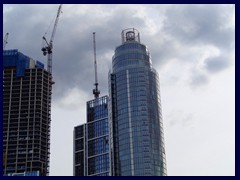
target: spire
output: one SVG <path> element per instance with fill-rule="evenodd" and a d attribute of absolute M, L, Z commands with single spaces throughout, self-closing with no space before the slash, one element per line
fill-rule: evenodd
<path fill-rule="evenodd" d="M 95 84 L 95 89 L 93 89 L 93 93 L 95 98 L 98 98 L 100 93 L 100 91 L 98 89 L 98 85 L 97 72 L 97 68 L 96 53 L 96 45 L 95 36 L 95 32 L 93 32 L 93 41 L 94 55 L 94 62 L 95 76 L 95 82 L 94 86 Z"/>

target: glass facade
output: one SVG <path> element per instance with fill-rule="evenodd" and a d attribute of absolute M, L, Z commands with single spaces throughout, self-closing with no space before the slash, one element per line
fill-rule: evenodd
<path fill-rule="evenodd" d="M 85 131 L 85 125 L 87 124 L 83 124 L 83 125 L 76 126 L 74 129 L 74 160 L 73 158 L 74 164 L 74 173 L 73 171 L 74 176 L 84 176 L 85 170 L 84 171 L 85 167 L 85 138 L 86 140 Z"/>
<path fill-rule="evenodd" d="M 74 175 L 79 176 L 167 176 L 163 129 L 162 114 L 161 110 L 159 77 L 157 71 L 152 67 L 151 56 L 146 46 L 140 43 L 140 35 L 136 29 L 127 29 L 122 32 L 122 44 L 115 49 L 115 53 L 112 59 L 112 72 L 109 73 L 109 98 L 106 96 L 87 102 L 87 123 L 76 127 L 74 131 Z"/>
<path fill-rule="evenodd" d="M 112 72 L 109 76 L 109 92 L 110 96 L 109 111 L 109 127 L 111 140 L 110 144 L 111 154 L 111 174 L 117 176 L 162 176 L 167 175 L 164 142 L 162 117 L 161 108 L 159 82 L 159 78 L 157 73 L 152 66 L 150 54 L 146 46 L 140 43 L 140 37 L 138 31 L 135 29 L 128 29 L 123 31 L 122 32 L 122 45 L 118 46 L 112 59 Z"/>
<path fill-rule="evenodd" d="M 74 151 L 75 149 L 74 156 L 74 176 L 109 176 L 110 159 L 109 150 L 109 141 L 108 118 L 108 96 L 104 96 L 87 102 L 87 123 L 79 126 L 75 127 L 74 132 L 74 146 L 75 144 Z"/>

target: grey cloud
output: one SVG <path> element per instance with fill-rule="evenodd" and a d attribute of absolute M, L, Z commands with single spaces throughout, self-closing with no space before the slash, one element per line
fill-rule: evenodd
<path fill-rule="evenodd" d="M 235 39 L 234 35 L 235 29 L 232 27 L 226 27 L 226 24 L 231 20 L 229 16 L 225 15 L 233 10 L 231 6 L 215 5 L 190 5 L 186 6 L 176 5 L 169 8 L 166 12 L 166 17 L 164 29 L 165 32 L 172 35 L 173 37 L 178 39 L 184 43 L 190 43 L 191 45 L 202 44 L 212 44 L 221 48 L 230 48 Z"/>
<path fill-rule="evenodd" d="M 235 27 L 226 25 L 232 20 L 234 7 L 230 5 L 172 5 L 161 8 L 161 12 L 158 8 L 152 8 L 160 13 L 158 19 L 164 21 L 163 25 L 158 32 L 153 35 L 150 34 L 145 37 L 147 44 L 151 46 L 150 50 L 152 55 L 153 64 L 161 69 L 173 59 L 177 59 L 183 63 L 183 66 L 188 65 L 197 60 L 199 56 L 202 56 L 201 52 L 195 51 L 191 52 L 191 48 L 199 49 L 199 47 L 204 48 L 210 45 L 216 47 L 220 52 L 222 56 L 226 57 L 229 62 L 233 60 L 229 58 L 234 48 Z M 193 76 L 190 85 L 196 84 L 202 85 L 209 81 L 210 76 L 197 74 Z M 220 66 L 224 63 L 219 61 L 219 66 L 223 67 L 218 69 L 220 71 L 230 67 L 232 63 L 229 63 L 228 66 Z M 205 70 L 209 71 L 208 66 Z M 192 77 L 192 74 L 188 75 Z"/>
<path fill-rule="evenodd" d="M 174 58 L 175 55 L 180 54 L 179 50 L 181 50 L 175 45 L 177 44 L 173 41 L 169 40 L 163 40 L 163 43 L 159 44 L 157 43 L 159 42 L 154 42 L 151 49 L 150 50 L 152 57 L 153 65 L 155 65 L 161 68 L 165 67 L 163 66 L 170 62 L 171 59 Z"/>
<path fill-rule="evenodd" d="M 194 116 L 191 112 L 190 114 L 187 114 L 182 120 L 182 126 L 188 126 L 192 125 L 192 124 L 194 120 Z"/>
<path fill-rule="evenodd" d="M 131 27 L 137 28 L 142 35 L 141 30 L 147 30 L 147 25 L 145 20 L 152 17 L 150 16 L 143 18 L 136 16 L 138 8 L 132 9 L 130 5 L 74 5 L 70 7 L 63 5 L 63 12 L 60 17 L 58 27 L 54 41 L 53 66 L 53 73 L 56 84 L 54 86 L 54 96 L 55 100 L 59 99 L 75 87 L 82 91 L 91 93 L 94 81 L 92 32 L 96 31 L 97 52 L 99 81 L 102 94 L 107 94 L 107 76 L 109 67 L 111 67 L 111 60 L 115 47 L 121 44 L 121 39 L 120 34 L 123 29 Z M 149 49 L 152 54 L 153 65 L 156 67 L 162 67 L 172 59 L 181 56 L 188 46 L 197 46 L 197 42 L 204 42 L 218 44 L 222 48 L 228 46 L 234 36 L 228 33 L 233 31 L 228 29 L 219 30 L 219 28 L 226 20 L 221 21 L 220 11 L 225 12 L 224 8 L 213 8 L 216 6 L 197 7 L 199 6 L 176 6 L 172 5 L 160 13 L 165 12 L 165 21 L 164 28 L 155 33 L 154 35 L 148 34 L 142 38 L 142 43 L 149 45 Z M 13 10 L 4 13 L 4 19 L 3 30 L 10 33 L 7 49 L 16 48 L 35 59 L 44 62 L 47 66 L 46 59 L 42 54 L 41 50 L 42 37 L 57 12 L 58 5 L 13 5 Z M 200 28 L 193 32 L 191 36 L 182 29 L 181 22 L 183 25 L 192 24 Z M 105 13 L 105 12 L 111 12 L 111 14 L 107 14 L 102 18 L 97 17 Z M 207 68 L 211 68 L 211 61 L 207 62 Z M 185 49 L 179 47 L 180 43 L 184 43 Z M 90 7 L 97 6 L 97 15 L 94 9 Z M 157 11 L 159 6 L 150 6 Z M 74 10 L 83 10 L 79 14 Z M 48 35 L 50 35 L 52 30 L 51 25 Z M 202 79 L 197 76 L 194 79 Z M 203 11 L 205 16 L 201 17 Z M 187 43 L 183 41 L 187 38 Z M 164 10 L 164 8 L 159 9 Z"/>
<path fill-rule="evenodd" d="M 78 15 L 74 12 L 72 17 L 68 14 L 70 9 L 63 6 L 63 12 L 60 16 L 58 27 L 54 41 L 53 64 L 53 74 L 55 83 L 54 88 L 54 97 L 56 101 L 67 94 L 71 88 L 77 87 L 85 92 L 92 93 L 94 78 L 93 53 L 92 32 L 96 32 L 98 71 L 101 94 L 107 94 L 107 81 L 108 70 L 111 65 L 111 59 L 116 46 L 121 44 L 121 39 L 120 34 L 122 29 L 135 26 L 144 26 L 144 20 L 137 17 L 133 17 L 134 12 L 130 10 L 127 6 L 103 5 L 99 5 L 98 13 L 107 12 L 112 8 L 114 10 L 111 15 L 101 19 L 101 21 L 97 21 L 97 14 L 90 12 L 94 9 L 89 8 L 89 13 Z M 46 65 L 46 57 L 42 56 L 40 49 L 41 47 L 41 39 L 53 17 L 56 15 L 58 5 L 15 5 L 14 10 L 4 15 L 6 20 L 4 26 L 5 31 L 11 31 L 9 40 L 14 38 L 14 42 L 9 42 L 9 48 L 18 48 L 19 50 L 37 60 L 42 60 Z M 47 36 L 51 36 L 52 27 L 51 26 Z M 108 57 L 104 54 L 112 52 L 111 56 Z M 75 6 L 83 9 L 83 6 L 77 5 Z"/>
<path fill-rule="evenodd" d="M 189 83 L 192 88 L 194 88 L 205 85 L 206 84 L 209 82 L 209 78 L 205 73 L 200 71 L 201 70 L 195 69 L 192 72 L 192 73 L 190 77 L 190 83 Z"/>
<path fill-rule="evenodd" d="M 227 68 L 231 65 L 232 60 L 228 58 L 223 56 L 219 56 L 215 57 L 207 58 L 205 61 L 205 67 L 208 72 L 212 73 L 216 73 L 221 71 Z"/>
<path fill-rule="evenodd" d="M 220 52 L 220 56 L 215 58 L 209 58 L 205 60 L 205 66 L 200 70 L 195 66 L 193 71 L 189 74 L 189 85 L 194 88 L 202 86 L 206 84 L 210 81 L 211 77 L 209 73 L 213 73 L 222 71 L 230 67 L 232 64 L 233 59 L 230 58 L 234 48 L 235 40 L 235 27 L 226 25 L 232 20 L 234 7 L 230 5 L 174 5 L 168 7 L 165 12 L 165 19 L 163 25 L 162 33 L 168 40 L 172 44 L 162 44 L 163 52 L 159 51 L 159 53 L 155 50 L 156 56 L 161 57 L 165 60 L 161 60 L 162 66 L 170 60 L 168 59 L 176 58 L 183 63 L 183 66 L 193 63 L 193 59 L 197 59 L 196 57 L 202 55 L 198 52 L 192 52 L 188 50 L 191 48 L 198 48 L 199 46 L 203 47 L 208 45 L 216 47 Z M 159 56 L 160 52 L 164 54 L 160 55 Z M 164 55 L 165 51 L 167 55 Z"/>
<path fill-rule="evenodd" d="M 210 80 L 211 79 L 211 75 L 216 73 L 224 71 L 232 65 L 232 59 L 229 57 L 221 55 L 217 56 L 211 57 L 205 59 L 204 61 L 204 65 L 201 67 L 196 67 L 196 65 L 192 67 L 192 70 L 190 74 L 191 75 L 189 79 L 190 79 L 189 83 L 192 88 L 196 88 L 207 84 Z"/>
<path fill-rule="evenodd" d="M 61 31 L 57 32 L 59 37 L 61 32 L 70 32 L 65 38 L 61 38 L 62 43 L 58 43 L 55 47 L 62 52 L 56 55 L 56 59 L 55 63 L 54 76 L 58 84 L 56 84 L 55 93 L 56 99 L 61 97 L 69 88 L 76 87 L 86 92 L 92 93 L 94 78 L 93 51 L 92 32 L 96 32 L 97 59 L 98 63 L 98 72 L 99 86 L 102 96 L 108 93 L 108 72 L 111 66 L 111 60 L 114 53 L 114 49 L 116 46 L 121 44 L 121 39 L 120 34 L 122 29 L 128 28 L 130 24 L 132 25 L 131 21 L 135 22 L 135 25 L 144 23 L 144 21 L 138 18 L 130 18 L 131 11 L 125 9 L 127 8 L 116 8 L 110 18 L 108 17 L 100 22 L 92 23 L 94 16 L 87 14 L 78 18 L 76 17 L 62 18 L 62 20 L 59 24 Z M 110 5 L 102 7 L 102 11 L 107 11 Z M 70 27 L 77 22 L 80 23 L 72 30 Z M 64 50 L 62 44 L 67 44 L 66 50 Z M 111 54 L 106 58 L 106 53 Z M 63 25 L 67 21 L 68 26 Z M 85 30 L 78 30 L 83 29 Z"/>
<path fill-rule="evenodd" d="M 169 126 L 171 127 L 175 127 L 173 126 L 179 125 L 183 127 L 190 127 L 194 122 L 194 115 L 192 113 L 186 114 L 182 112 L 184 111 L 178 110 L 174 109 L 176 110 L 172 110 L 172 113 L 167 115 L 166 117 L 166 121 L 168 118 Z"/>

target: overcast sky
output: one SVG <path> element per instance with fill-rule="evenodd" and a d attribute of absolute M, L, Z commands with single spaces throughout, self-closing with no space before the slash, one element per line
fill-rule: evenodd
<path fill-rule="evenodd" d="M 108 72 L 111 67 L 111 62 L 115 47 L 121 44 L 121 30 L 132 27 L 139 30 L 142 43 L 147 45 L 151 53 L 153 65 L 157 70 L 160 76 L 160 85 L 166 149 L 167 167 L 168 175 L 172 176 L 191 175 L 235 175 L 235 5 L 118 5 L 90 5 L 86 4 L 78 5 L 64 4 L 61 13 L 54 41 L 53 60 L 53 74 L 55 83 L 53 88 L 51 141 L 50 175 L 62 175 L 69 176 L 73 175 L 73 127 L 86 122 L 86 101 L 93 99 L 92 91 L 94 80 L 92 32 L 96 32 L 96 38 L 99 86 L 102 95 L 108 95 L 107 80 Z M 3 37 L 8 31 L 9 35 L 7 49 L 16 49 L 29 56 L 46 64 L 46 59 L 41 53 L 42 37 L 46 31 L 48 40 L 53 28 L 53 21 L 57 13 L 58 4 L 38 5 L 3 5 Z"/>

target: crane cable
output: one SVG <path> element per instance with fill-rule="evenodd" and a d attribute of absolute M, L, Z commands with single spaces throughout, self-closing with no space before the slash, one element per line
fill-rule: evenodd
<path fill-rule="evenodd" d="M 53 16 L 52 20 L 49 25 L 44 35 L 42 36 L 45 37 L 46 37 L 46 36 L 49 31 L 49 30 L 53 23 L 55 18 L 55 16 Z M 45 41 L 43 39 L 42 41 L 42 47 L 46 46 L 45 45 Z"/>
<path fill-rule="evenodd" d="M 50 28 L 54 21 L 55 17 L 54 15 L 53 18 L 48 27 L 43 37 L 45 37 L 49 31 Z"/>

